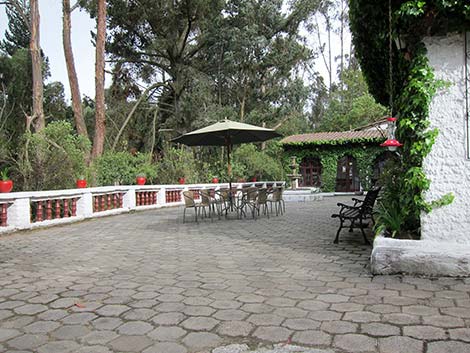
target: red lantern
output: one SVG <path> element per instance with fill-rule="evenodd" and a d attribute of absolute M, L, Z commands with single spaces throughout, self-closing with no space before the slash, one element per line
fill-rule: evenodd
<path fill-rule="evenodd" d="M 393 117 L 388 117 L 387 120 L 388 124 L 387 131 L 387 140 L 379 146 L 388 148 L 389 151 L 396 151 L 398 147 L 400 147 L 404 145 L 398 141 L 395 136 L 396 130 L 397 129 L 396 124 L 397 118 Z"/>

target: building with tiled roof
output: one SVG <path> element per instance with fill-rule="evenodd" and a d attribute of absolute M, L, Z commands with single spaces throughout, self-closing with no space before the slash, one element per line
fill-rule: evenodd
<path fill-rule="evenodd" d="M 280 142 L 283 144 L 291 144 L 306 143 L 323 145 L 321 144 L 342 144 L 355 142 L 359 143 L 373 140 L 380 141 L 384 139 L 383 131 L 376 129 L 371 130 L 355 131 L 331 132 L 323 132 L 292 135 L 285 138 Z"/>
<path fill-rule="evenodd" d="M 385 140 L 386 119 L 384 118 L 372 124 L 350 131 L 326 132 L 318 132 L 288 136 L 284 138 L 281 142 L 286 153 L 289 157 L 295 156 L 299 164 L 299 171 L 302 176 L 300 187 L 319 187 L 324 191 L 338 191 L 355 192 L 368 188 L 377 181 L 388 155 L 379 145 Z"/>

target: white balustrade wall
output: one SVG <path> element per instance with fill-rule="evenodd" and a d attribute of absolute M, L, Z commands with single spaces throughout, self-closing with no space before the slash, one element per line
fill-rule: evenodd
<path fill-rule="evenodd" d="M 19 192 L 0 194 L 0 234 L 15 231 L 55 225 L 79 221 L 91 218 L 107 216 L 138 210 L 155 209 L 165 207 L 180 206 L 184 204 L 181 193 L 186 190 L 192 190 L 196 191 L 204 189 L 217 190 L 221 188 L 228 188 L 228 183 L 215 184 L 153 185 L 129 185 L 60 190 L 29 192 Z M 280 181 L 267 181 L 265 182 L 232 183 L 232 187 L 241 188 L 251 186 L 263 187 L 284 186 L 286 182 Z"/>

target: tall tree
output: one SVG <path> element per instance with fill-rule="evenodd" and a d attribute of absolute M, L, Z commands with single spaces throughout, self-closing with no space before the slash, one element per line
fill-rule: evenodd
<path fill-rule="evenodd" d="M 32 75 L 33 85 L 32 89 L 33 93 L 33 99 L 32 114 L 30 118 L 31 121 L 37 133 L 45 128 L 45 119 L 43 103 L 43 85 L 42 62 L 42 57 L 40 47 L 40 17 L 38 4 L 38 0 L 30 0 L 30 33 L 31 31 L 30 47 L 32 66 Z"/>
<path fill-rule="evenodd" d="M 3 1 L 5 2 L 0 1 L 0 5 L 2 4 L 6 5 L 5 10 L 8 21 L 8 30 L 5 31 L 4 35 L 5 39 L 0 42 L 0 50 L 10 56 L 14 55 L 15 51 L 20 48 L 28 48 L 29 46 L 31 34 L 29 28 L 29 5 L 26 3 L 17 2 L 9 0 Z"/>
<path fill-rule="evenodd" d="M 74 59 L 71 40 L 71 13 L 73 10 L 70 5 L 70 0 L 63 0 L 62 4 L 63 10 L 63 45 L 68 76 L 71 93 L 72 107 L 74 114 L 75 125 L 78 133 L 84 137 L 88 137 L 87 129 L 83 115 L 80 92 Z"/>
<path fill-rule="evenodd" d="M 106 129 L 105 92 L 104 86 L 105 80 L 105 52 L 106 30 L 106 0 L 97 0 L 97 22 L 96 45 L 95 79 L 95 102 L 96 106 L 95 119 L 95 133 L 93 141 L 92 158 L 96 158 L 102 155 L 104 149 L 104 145 Z"/>

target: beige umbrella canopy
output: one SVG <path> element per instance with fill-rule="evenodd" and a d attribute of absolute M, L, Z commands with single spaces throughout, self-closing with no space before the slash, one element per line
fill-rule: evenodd
<path fill-rule="evenodd" d="M 231 167 L 230 154 L 232 149 L 232 145 L 237 144 L 255 142 L 262 142 L 274 138 L 283 136 L 273 130 L 257 126 L 233 121 L 227 119 L 208 126 L 185 134 L 172 140 L 174 142 L 181 143 L 190 146 L 227 146 L 228 167 L 229 181 L 231 185 L 231 176 L 232 172 Z"/>

